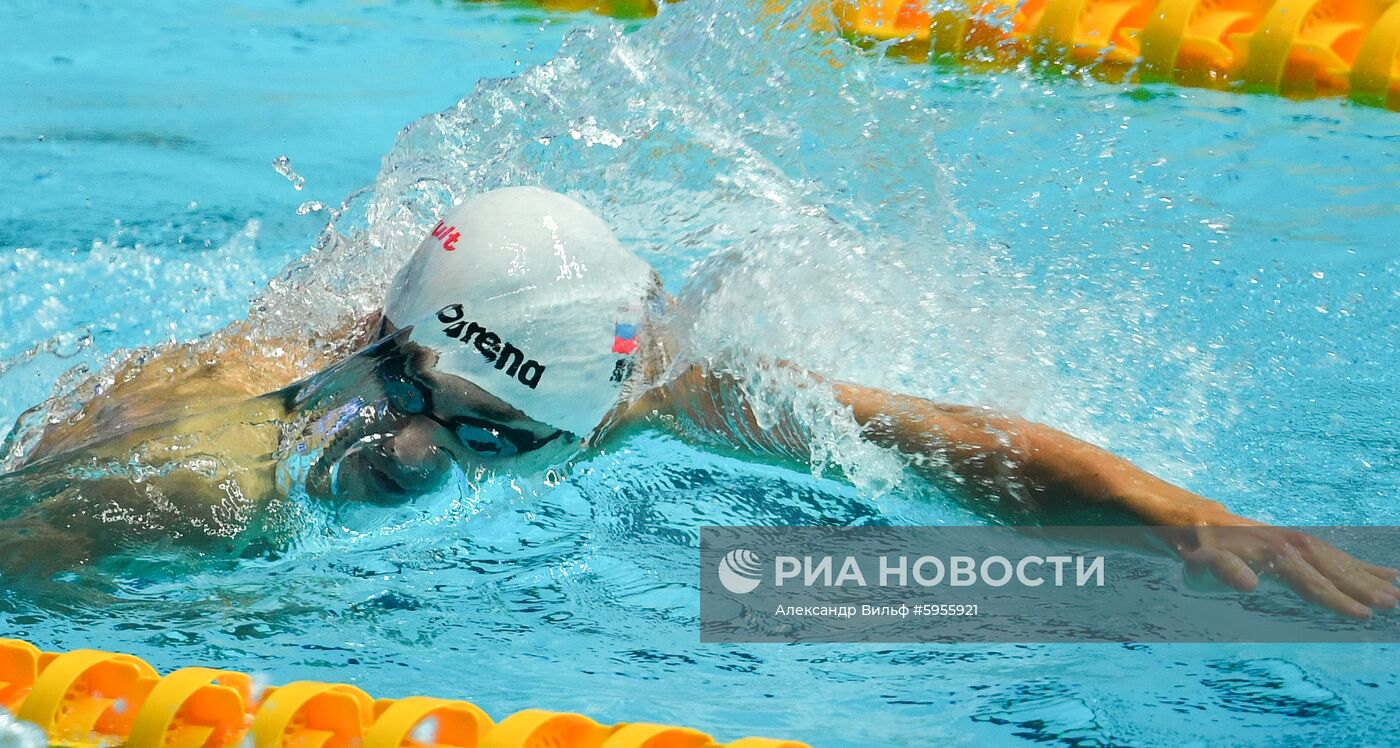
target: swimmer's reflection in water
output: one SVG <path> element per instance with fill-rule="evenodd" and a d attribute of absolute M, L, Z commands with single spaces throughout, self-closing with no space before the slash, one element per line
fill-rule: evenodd
<path fill-rule="evenodd" d="M 462 204 L 441 221 L 394 280 L 381 310 L 326 338 L 348 342 L 342 360 L 294 384 L 290 368 L 241 346 L 237 325 L 225 333 L 226 352 L 217 362 L 201 361 L 187 349 L 175 349 L 118 373 L 110 387 L 87 403 L 80 419 L 48 425 L 19 471 L 0 477 L 0 574 L 42 575 L 81 563 L 128 542 L 241 537 L 259 510 L 291 497 L 388 503 L 405 501 L 443 485 L 457 470 L 529 473 L 560 466 L 634 428 L 666 428 L 710 446 L 758 458 L 797 462 L 811 459 L 810 433 L 795 412 L 757 419 L 742 383 L 715 367 L 677 364 L 660 311 L 671 304 L 651 267 L 621 246 L 601 219 L 562 195 L 535 188 L 513 188 L 482 194 Z M 1135 523 L 1150 525 L 1186 563 L 1202 567 L 1236 589 L 1250 590 L 1269 573 L 1302 596 L 1344 615 L 1361 618 L 1400 601 L 1396 570 L 1361 561 L 1306 534 L 1237 517 L 1215 502 L 1161 480 L 1113 454 L 1043 425 L 976 407 L 949 405 L 824 378 L 785 363 L 770 362 L 798 388 L 824 388 L 869 442 L 906 456 L 911 467 L 1003 521 L 1052 524 Z"/>

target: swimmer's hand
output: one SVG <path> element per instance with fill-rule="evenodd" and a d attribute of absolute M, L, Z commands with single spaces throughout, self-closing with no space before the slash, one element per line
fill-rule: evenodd
<path fill-rule="evenodd" d="M 1237 524 L 1164 529 L 1160 532 L 1190 567 L 1207 570 L 1222 583 L 1241 591 L 1251 591 L 1258 585 L 1261 573 L 1276 577 L 1305 599 L 1352 618 L 1367 619 L 1374 609 L 1394 608 L 1400 600 L 1400 590 L 1395 583 L 1400 571 L 1363 562 L 1315 537 L 1292 529 L 1273 527 L 1231 516 Z"/>

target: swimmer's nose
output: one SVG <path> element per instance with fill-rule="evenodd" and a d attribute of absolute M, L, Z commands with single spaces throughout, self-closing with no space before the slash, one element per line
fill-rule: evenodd
<path fill-rule="evenodd" d="M 430 491 L 440 486 L 451 471 L 452 462 L 449 453 L 434 444 L 435 425 L 429 419 L 413 418 L 394 434 L 385 438 L 366 453 L 367 466 L 383 490 L 385 480 L 400 490 L 392 492 L 397 496 L 385 496 L 391 499 L 407 498 Z"/>

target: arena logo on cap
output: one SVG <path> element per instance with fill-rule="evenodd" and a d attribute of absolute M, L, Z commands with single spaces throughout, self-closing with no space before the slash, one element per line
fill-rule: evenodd
<path fill-rule="evenodd" d="M 487 362 L 494 362 L 494 368 L 503 371 L 531 389 L 536 388 L 547 367 L 532 359 L 527 359 L 523 351 L 477 322 L 466 320 L 464 307 L 460 304 L 451 304 L 442 308 L 437 314 L 438 319 L 448 326 L 442 329 L 448 337 L 460 340 L 464 344 L 471 343 Z"/>

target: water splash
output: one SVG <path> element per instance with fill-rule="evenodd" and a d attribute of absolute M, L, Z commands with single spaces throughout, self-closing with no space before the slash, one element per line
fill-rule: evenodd
<path fill-rule="evenodd" d="M 631 34 L 606 26 L 574 31 L 553 60 L 509 79 L 485 81 L 450 109 L 424 117 L 401 133 L 373 185 L 342 202 L 310 251 L 267 285 L 238 334 L 267 347 L 321 335 L 316 344 L 284 348 L 292 368 L 309 374 L 349 351 L 325 333 L 377 308 L 389 279 L 435 220 L 454 204 L 484 189 L 535 183 L 568 193 L 600 212 L 624 240 L 658 268 L 685 308 L 674 322 L 680 365 L 697 361 L 730 371 L 748 384 L 759 411 L 794 407 L 788 386 L 772 382 L 762 362 L 784 359 L 827 375 L 942 400 L 989 405 L 1042 418 L 1099 442 L 1118 441 L 1112 423 L 1157 418 L 1174 447 L 1199 441 L 1192 426 L 1216 410 L 1210 383 L 1224 381 L 1205 350 L 1184 348 L 1168 338 L 1146 341 L 1152 311 L 1131 282 L 1099 297 L 1086 292 L 1072 263 L 1047 271 L 1026 266 L 1011 247 L 982 239 L 951 194 L 961 166 L 940 155 L 936 140 L 950 127 L 939 76 L 918 74 L 832 35 L 812 33 L 804 19 L 827 5 L 794 3 L 776 14 L 762 4 L 699 1 L 667 7 L 656 21 Z M 901 468 L 865 445 L 831 399 L 813 390 L 800 408 L 815 438 L 816 467 L 834 466 L 873 492 L 901 482 Z M 1176 400 L 1189 405 L 1162 415 L 1137 381 L 1140 362 L 1093 355 L 1137 344 L 1143 358 L 1185 371 Z M 284 155 L 273 166 L 298 188 L 304 183 Z M 1028 77 L 1011 85 L 1038 86 Z"/>
<path fill-rule="evenodd" d="M 698 3 L 667 8 L 660 19 L 633 34 L 602 27 L 575 32 L 552 61 L 510 79 L 486 82 L 448 111 L 425 117 L 402 133 L 371 191 L 353 201 L 323 237 L 325 259 L 287 284 L 300 290 L 337 289 L 318 306 L 332 309 L 348 298 L 360 313 L 376 305 L 386 280 L 440 213 L 473 193 L 510 184 L 538 184 L 567 192 L 602 213 L 624 239 L 660 270 L 687 310 L 676 321 L 681 363 L 702 361 L 753 379 L 764 361 L 786 359 L 830 375 L 939 399 L 990 405 L 1043 418 L 1102 442 L 1117 440 L 1106 424 L 1151 416 L 1154 406 L 1134 383 L 1133 363 L 1087 353 L 1121 349 L 1148 325 L 1145 296 L 1129 283 L 1098 299 L 1065 281 L 1076 273 L 1070 264 L 1048 277 L 1025 266 L 1009 247 L 981 240 L 949 191 L 958 178 L 935 144 L 948 122 L 936 76 L 909 76 L 908 70 L 832 36 L 810 33 L 798 19 L 821 10 L 796 4 L 776 17 L 757 4 Z M 830 432 L 837 408 L 829 401 L 807 419 L 821 432 L 817 454 L 835 466 L 881 465 L 849 431 Z M 1194 369 L 1181 386 L 1200 389 L 1222 380 L 1206 353 L 1159 340 L 1144 352 Z M 1167 415 L 1160 433 L 1188 444 L 1198 440 L 1188 424 L 1207 418 L 1213 394 L 1180 394 L 1179 401 L 1200 403 L 1195 413 Z M 753 381 L 758 398 L 780 408 L 784 390 Z M 871 487 L 899 482 L 898 470 L 870 467 Z M 341 274 L 347 264 L 373 270 L 355 278 Z"/>
<path fill-rule="evenodd" d="M 417 742 L 429 745 L 437 743 L 437 737 L 440 729 L 439 720 L 434 716 L 425 718 L 415 725 L 410 734 L 412 739 Z"/>
<path fill-rule="evenodd" d="M 19 720 L 0 708 L 0 748 L 43 748 L 48 745 L 47 736 L 37 725 Z"/>
<path fill-rule="evenodd" d="M 151 359 L 161 346 L 122 350 L 132 339 L 182 341 L 227 324 L 232 315 L 222 299 L 245 296 L 258 287 L 263 271 L 255 257 L 261 227 L 256 219 L 193 228 L 173 221 L 151 225 L 129 225 L 118 222 L 108 236 L 69 252 L 41 251 L 25 247 L 0 252 L 0 261 L 10 259 L 16 272 L 0 279 L 8 303 L 0 308 L 0 322 L 14 334 L 6 340 L 40 340 L 26 350 L 10 351 L 0 342 L 0 373 L 8 384 L 4 406 L 16 413 L 37 402 L 8 435 L 0 462 L 0 471 L 17 469 L 47 424 L 74 417 L 85 403 L 112 383 L 115 372 Z M 150 300 L 144 304 L 114 304 L 104 293 L 72 292 L 92 277 L 124 286 L 131 296 Z M 203 353 L 207 360 L 217 360 L 218 342 L 212 338 Z M 223 233 L 223 241 L 199 237 L 195 230 Z M 169 254 L 151 252 L 152 246 L 173 245 L 178 250 Z M 47 279 L 36 294 L 33 278 Z M 187 246 L 199 251 L 177 251 Z"/>
<path fill-rule="evenodd" d="M 293 169 L 290 159 L 285 155 L 280 155 L 272 161 L 272 165 L 275 171 L 287 179 L 292 185 L 294 190 L 301 191 L 305 185 L 305 179 Z"/>

